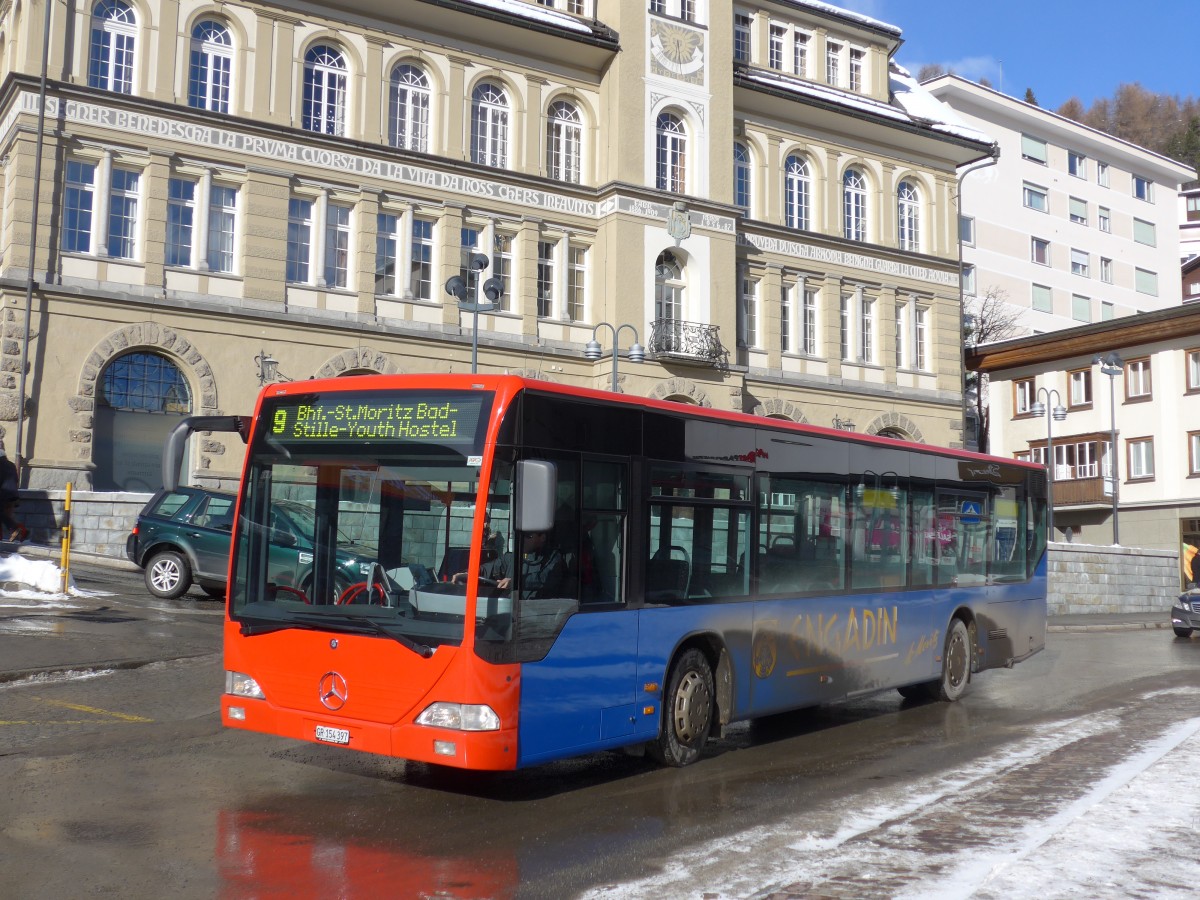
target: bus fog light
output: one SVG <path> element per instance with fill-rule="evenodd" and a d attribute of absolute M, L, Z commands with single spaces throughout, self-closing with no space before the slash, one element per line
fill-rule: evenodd
<path fill-rule="evenodd" d="M 451 756 L 455 756 L 457 751 L 455 742 L 439 740 L 434 740 L 434 751 L 436 755 Z"/>
<path fill-rule="evenodd" d="M 489 731 L 500 730 L 500 719 L 491 708 L 485 705 L 463 704 L 444 702 L 436 702 L 427 707 L 416 719 L 416 724 L 462 731 Z"/>
<path fill-rule="evenodd" d="M 235 671 L 227 670 L 226 675 L 225 693 L 237 696 L 247 697 L 255 699 L 265 699 L 265 695 L 255 680 L 249 676 Z"/>
<path fill-rule="evenodd" d="M 227 708 L 228 719 L 236 721 L 245 721 L 246 715 L 244 707 L 236 706 L 231 706 Z"/>

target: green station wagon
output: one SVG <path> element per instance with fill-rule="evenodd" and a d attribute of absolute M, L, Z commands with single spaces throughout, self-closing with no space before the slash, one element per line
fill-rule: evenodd
<path fill-rule="evenodd" d="M 236 501 L 234 494 L 182 486 L 174 491 L 158 491 L 142 510 L 126 543 L 126 557 L 143 569 L 146 588 L 158 598 L 173 599 L 183 596 L 194 583 L 212 598 L 225 597 L 233 520 Z M 273 506 L 270 563 L 275 583 L 293 586 L 308 594 L 312 575 L 314 520 L 312 509 L 297 501 L 280 500 Z M 339 541 L 335 582 L 337 593 L 364 579 L 374 562 L 374 556 L 367 548 L 358 548 L 344 535 Z"/>

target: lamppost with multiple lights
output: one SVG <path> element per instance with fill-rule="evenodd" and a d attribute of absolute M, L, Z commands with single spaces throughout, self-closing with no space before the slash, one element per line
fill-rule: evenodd
<path fill-rule="evenodd" d="M 596 339 L 596 332 L 603 327 L 607 327 L 612 333 L 614 345 L 612 352 L 612 373 L 611 388 L 613 392 L 618 392 L 618 365 L 619 351 L 618 344 L 620 332 L 627 328 L 633 331 L 634 341 L 629 349 L 628 354 L 630 361 L 640 363 L 645 359 L 645 350 L 640 344 L 637 330 L 632 324 L 623 324 L 619 326 L 615 326 L 605 321 L 594 326 L 592 339 L 585 345 L 584 356 L 590 360 L 600 359 L 603 353 L 600 343 Z"/>
<path fill-rule="evenodd" d="M 1112 510 L 1113 545 L 1119 545 L 1119 525 L 1118 521 L 1119 507 L 1117 430 L 1115 396 L 1115 377 L 1124 373 L 1124 361 L 1115 351 L 1103 356 L 1096 356 L 1093 360 L 1093 364 L 1099 364 L 1101 373 L 1110 377 L 1111 428 L 1110 447 L 1110 465 Z"/>
<path fill-rule="evenodd" d="M 1053 540 L 1054 527 L 1053 523 L 1054 513 L 1053 487 L 1055 479 L 1055 465 L 1052 441 L 1052 421 L 1064 421 L 1068 414 L 1056 389 L 1040 388 L 1037 392 L 1037 398 L 1031 407 L 1031 412 L 1039 417 L 1045 414 L 1047 418 L 1047 435 L 1046 462 L 1048 471 L 1047 494 L 1047 540 Z M 1049 407 L 1052 397 L 1057 404 L 1051 411 Z M 1045 403 L 1040 399 L 1045 395 Z"/>
<path fill-rule="evenodd" d="M 472 347 L 471 370 L 472 374 L 477 373 L 478 337 L 478 316 L 480 312 L 488 312 L 494 310 L 497 302 L 503 294 L 503 282 L 500 278 L 494 277 L 487 279 L 481 287 L 488 302 L 480 303 L 474 298 L 467 302 L 468 282 L 460 275 L 455 275 L 448 279 L 444 287 L 446 293 L 456 298 L 460 310 L 472 313 Z M 486 255 L 479 253 L 471 253 L 469 257 L 469 269 L 473 272 L 481 272 L 489 266 L 489 260 Z"/>

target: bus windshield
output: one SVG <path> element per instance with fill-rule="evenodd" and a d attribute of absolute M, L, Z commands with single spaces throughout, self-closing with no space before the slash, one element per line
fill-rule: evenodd
<path fill-rule="evenodd" d="M 388 636 L 425 655 L 440 645 L 462 643 L 466 588 L 452 579 L 467 568 L 478 495 L 484 433 L 493 395 L 482 392 L 411 392 L 381 391 L 294 395 L 264 400 L 245 473 L 232 571 L 230 614 L 248 636 L 288 628 L 313 628 Z M 440 596 L 436 611 L 416 616 L 413 601 L 418 596 Z"/>

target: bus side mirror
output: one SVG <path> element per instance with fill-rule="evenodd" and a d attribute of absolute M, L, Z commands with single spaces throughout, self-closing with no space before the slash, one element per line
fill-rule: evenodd
<path fill-rule="evenodd" d="M 516 482 L 515 527 L 518 532 L 541 532 L 550 531 L 554 524 L 556 492 L 556 468 L 553 462 L 543 460 L 519 460 L 516 466 Z"/>

